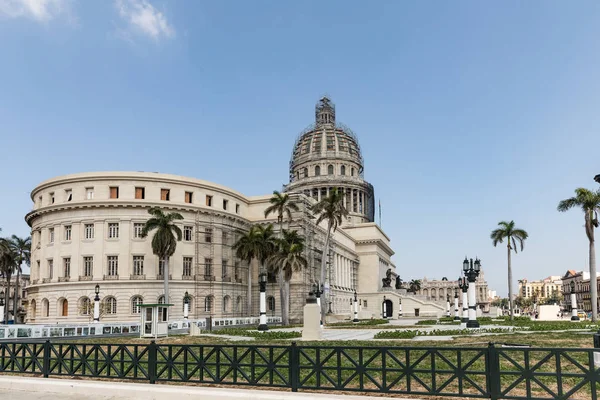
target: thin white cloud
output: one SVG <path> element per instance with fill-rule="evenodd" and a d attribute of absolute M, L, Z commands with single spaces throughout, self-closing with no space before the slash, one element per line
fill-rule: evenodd
<path fill-rule="evenodd" d="M 0 16 L 4 16 L 10 18 L 29 18 L 41 22 L 46 22 L 55 18 L 64 13 L 68 13 L 70 0 L 0 0 Z"/>
<path fill-rule="evenodd" d="M 175 36 L 175 30 L 168 22 L 164 14 L 158 10 L 147 0 L 115 0 L 115 4 L 118 10 L 120 17 L 126 21 L 132 30 L 138 33 L 144 34 L 156 40 L 162 37 L 171 38 Z"/>

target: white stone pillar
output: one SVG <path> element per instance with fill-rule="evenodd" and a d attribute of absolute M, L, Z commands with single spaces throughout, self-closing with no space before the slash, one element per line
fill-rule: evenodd
<path fill-rule="evenodd" d="M 479 327 L 476 318 L 476 288 L 474 282 L 469 282 L 468 295 L 468 319 L 467 327 L 472 328 Z"/>
<path fill-rule="evenodd" d="M 185 303 L 184 306 L 184 320 L 188 320 L 189 312 L 189 304 Z"/>
<path fill-rule="evenodd" d="M 359 323 L 358 316 L 358 301 L 357 294 L 358 293 L 354 292 L 354 301 L 353 305 L 354 313 L 354 317 L 353 322 L 357 323 L 358 321 Z"/>
<path fill-rule="evenodd" d="M 455 294 L 454 301 L 454 307 L 455 311 L 454 320 L 460 320 L 459 311 L 459 301 L 458 296 L 459 295 Z"/>
<path fill-rule="evenodd" d="M 383 301 L 383 306 L 382 315 L 383 319 L 386 319 L 387 317 L 386 300 L 385 295 Z"/>
<path fill-rule="evenodd" d="M 402 307 L 402 300 L 400 297 L 399 302 L 399 309 L 398 316 L 399 318 L 403 316 Z"/>
<path fill-rule="evenodd" d="M 96 295 L 94 299 L 94 306 L 93 315 L 94 323 L 98 323 L 99 322 L 100 314 L 100 299 L 98 295 Z"/>
<path fill-rule="evenodd" d="M 463 311 L 461 323 L 461 328 L 466 328 L 466 327 L 468 320 L 468 295 L 466 291 L 462 291 L 462 307 Z"/>
<path fill-rule="evenodd" d="M 267 280 L 266 273 L 260 273 L 259 276 L 260 299 L 259 308 L 260 313 L 259 318 L 259 322 L 258 331 L 267 331 L 268 327 L 266 323 L 266 286 Z"/>
<path fill-rule="evenodd" d="M 446 307 L 446 317 L 450 317 L 450 302 L 448 297 L 447 296 Z"/>
<path fill-rule="evenodd" d="M 2 304 L 0 306 L 0 321 L 3 321 L 5 325 L 6 323 L 8 326 L 8 321 L 4 321 L 5 317 L 4 313 L 5 311 L 5 307 L 3 301 Z"/>
<path fill-rule="evenodd" d="M 576 294 L 573 291 L 571 294 L 571 298 L 572 314 L 571 321 L 579 321 L 577 306 Z"/>

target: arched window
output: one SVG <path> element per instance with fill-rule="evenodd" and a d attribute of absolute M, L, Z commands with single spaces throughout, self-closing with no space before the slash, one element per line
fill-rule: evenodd
<path fill-rule="evenodd" d="M 80 315 L 87 316 L 91 314 L 92 312 L 92 308 L 90 299 L 87 297 L 82 297 L 79 302 L 79 305 Z"/>
<path fill-rule="evenodd" d="M 42 301 L 42 312 L 44 317 L 49 317 L 49 303 L 48 299 L 44 298 Z"/>
<path fill-rule="evenodd" d="M 328 175 L 333 175 L 334 173 L 334 169 L 333 165 L 328 165 Z"/>
<path fill-rule="evenodd" d="M 110 296 L 106 298 L 105 297 L 105 302 L 106 306 L 105 310 L 106 314 L 111 315 L 113 315 L 117 313 L 117 301 L 115 297 Z"/>
<path fill-rule="evenodd" d="M 62 298 L 58 300 L 57 308 L 57 312 L 58 316 L 64 316 L 62 317 L 68 316 L 68 300 L 64 298 Z"/>
<path fill-rule="evenodd" d="M 431 297 L 434 301 L 436 297 L 437 292 L 436 294 L 436 289 L 432 288 L 431 291 Z"/>
<path fill-rule="evenodd" d="M 355 169 L 353 168 L 351 168 L 351 176 L 354 176 L 355 174 Z"/>
<path fill-rule="evenodd" d="M 320 176 L 320 166 L 315 166 L 315 176 Z"/>
<path fill-rule="evenodd" d="M 205 297 L 205 302 L 204 311 L 206 312 L 210 312 L 212 311 L 213 303 L 213 298 L 212 296 L 209 296 Z"/>
<path fill-rule="evenodd" d="M 275 300 L 274 296 L 269 296 L 267 299 L 267 310 L 270 311 L 274 312 L 275 310 Z"/>
<path fill-rule="evenodd" d="M 141 296 L 134 296 L 131 301 L 131 313 L 134 314 L 140 314 L 141 312 L 141 308 L 140 306 L 143 302 L 143 300 Z"/>
<path fill-rule="evenodd" d="M 165 297 L 166 296 L 162 295 L 160 296 L 159 297 L 157 303 L 160 304 L 165 304 Z"/>
<path fill-rule="evenodd" d="M 36 315 L 36 301 L 34 300 L 32 300 L 30 304 L 30 312 L 33 319 L 35 319 Z"/>
<path fill-rule="evenodd" d="M 225 296 L 223 299 L 223 312 L 226 313 L 230 312 L 231 303 L 231 299 L 230 296 Z"/>
<path fill-rule="evenodd" d="M 342 164 L 340 173 L 343 177 L 346 173 L 346 167 L 343 165 Z"/>
<path fill-rule="evenodd" d="M 243 300 L 242 296 L 238 296 L 236 302 L 236 312 L 240 313 L 243 312 Z"/>
<path fill-rule="evenodd" d="M 308 177 L 308 168 L 305 167 L 303 170 L 303 175 L 304 177 Z"/>

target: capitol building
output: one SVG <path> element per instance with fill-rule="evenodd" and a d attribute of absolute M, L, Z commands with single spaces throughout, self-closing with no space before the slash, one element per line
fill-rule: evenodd
<path fill-rule="evenodd" d="M 254 224 L 276 223 L 277 215 L 263 216 L 272 195 L 247 196 L 231 188 L 198 179 L 159 173 L 133 172 L 95 172 L 60 176 L 40 183 L 31 193 L 34 208 L 25 218 L 32 231 L 31 284 L 28 288 L 27 323 L 88 322 L 92 319 L 89 305 L 94 297 L 94 288 L 98 283 L 103 306 L 101 319 L 106 322 L 139 321 L 141 303 L 171 303 L 170 319 L 182 318 L 185 292 L 191 297 L 190 318 L 258 316 L 258 263 L 249 263 L 236 257 L 233 245 Z M 328 307 L 333 315 L 349 315 L 354 291 L 358 292 L 363 317 L 380 317 L 382 302 L 389 302 L 388 315 L 402 300 L 406 315 L 442 314 L 444 306 L 382 286 L 382 278 L 397 276 L 390 240 L 374 220 L 374 188 L 364 178 L 364 164 L 357 136 L 348 128 L 336 122 L 335 105 L 325 96 L 315 106 L 315 123 L 300 134 L 294 143 L 289 168 L 289 182 L 283 189 L 299 207 L 288 227 L 299 232 L 305 239 L 308 268 L 294 274 L 290 289 L 290 320 L 299 322 L 309 289 L 318 278 L 322 257 L 327 257 L 327 288 L 330 300 Z M 169 263 L 170 299 L 163 299 L 163 267 L 151 249 L 152 232 L 147 239 L 140 236 L 150 207 L 159 207 L 166 212 L 179 212 L 184 219 L 177 222 L 184 235 Z M 343 202 L 349 213 L 342 225 L 333 235 L 329 252 L 323 255 L 327 224 L 317 225 L 309 207 L 329 194 L 335 188 L 343 192 Z M 280 316 L 278 284 L 271 278 L 267 286 L 267 315 Z M 249 275 L 252 283 L 251 298 L 247 296 Z"/>

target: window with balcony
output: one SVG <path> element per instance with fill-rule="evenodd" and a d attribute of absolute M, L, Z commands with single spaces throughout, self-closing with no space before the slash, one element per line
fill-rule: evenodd
<path fill-rule="evenodd" d="M 63 259 L 63 275 L 65 278 L 69 278 L 70 276 L 70 274 L 71 258 L 69 257 Z"/>
<path fill-rule="evenodd" d="M 144 274 L 144 256 L 133 256 L 133 275 L 138 276 L 143 276 Z"/>
<path fill-rule="evenodd" d="M 94 224 L 85 224 L 84 227 L 84 238 L 89 240 L 90 239 L 94 239 Z"/>
<path fill-rule="evenodd" d="M 138 239 L 142 238 L 142 232 L 144 227 L 144 223 L 135 223 L 133 224 L 134 238 Z"/>
<path fill-rule="evenodd" d="M 64 228 L 64 240 L 67 241 L 71 241 L 72 233 L 72 226 L 70 225 L 65 225 Z"/>
<path fill-rule="evenodd" d="M 83 257 L 83 276 L 88 277 L 92 277 L 93 273 L 93 257 L 91 256 L 87 256 Z"/>
<path fill-rule="evenodd" d="M 212 264 L 213 260 L 210 258 L 205 258 L 205 264 L 204 262 L 205 268 L 205 273 L 204 271 L 205 278 L 212 278 L 213 276 L 213 268 Z"/>
<path fill-rule="evenodd" d="M 192 269 L 193 261 L 192 257 L 183 257 L 183 276 L 188 277 L 192 276 Z"/>
<path fill-rule="evenodd" d="M 192 241 L 193 235 L 193 226 L 184 226 L 184 230 L 183 235 L 184 241 Z"/>
<path fill-rule="evenodd" d="M 113 277 L 119 276 L 118 275 L 118 256 L 108 256 L 107 259 L 107 275 Z"/>

